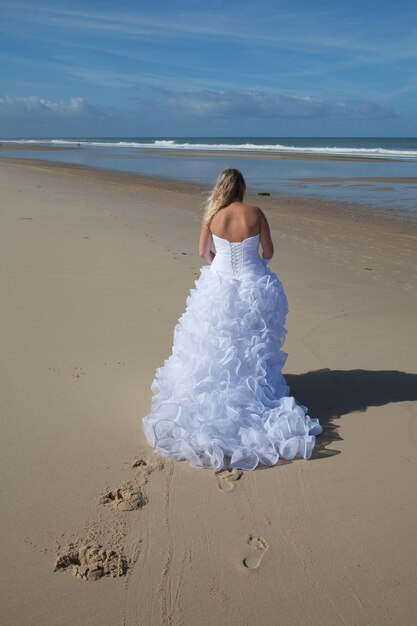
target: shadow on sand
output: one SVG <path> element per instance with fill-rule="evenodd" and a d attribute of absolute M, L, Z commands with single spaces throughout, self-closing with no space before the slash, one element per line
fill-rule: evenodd
<path fill-rule="evenodd" d="M 311 458 L 316 459 L 338 454 L 339 450 L 329 450 L 325 447 L 342 438 L 337 433 L 338 426 L 333 423 L 334 419 L 353 412 L 365 412 L 369 406 L 380 406 L 390 403 L 417 400 L 417 375 L 395 370 L 372 371 L 359 369 L 351 370 L 332 370 L 325 368 L 298 375 L 292 374 L 284 375 L 290 390 L 290 394 L 296 398 L 299 403 L 308 407 L 310 417 L 318 417 L 323 427 L 322 435 L 318 436 L 315 450 Z"/>

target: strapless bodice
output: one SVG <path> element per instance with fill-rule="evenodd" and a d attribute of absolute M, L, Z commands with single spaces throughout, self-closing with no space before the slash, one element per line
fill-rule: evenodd
<path fill-rule="evenodd" d="M 259 247 L 260 237 L 259 233 L 240 242 L 231 242 L 218 236 L 213 233 L 212 235 L 216 251 L 215 257 L 211 265 L 211 270 L 238 278 L 247 273 L 255 274 L 262 273 L 266 270 L 259 253 Z"/>

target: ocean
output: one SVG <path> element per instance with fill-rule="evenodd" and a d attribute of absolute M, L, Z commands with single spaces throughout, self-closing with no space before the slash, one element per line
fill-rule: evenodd
<path fill-rule="evenodd" d="M 213 183 L 221 170 L 227 167 L 236 167 L 243 172 L 249 188 L 256 192 L 280 193 L 287 196 L 314 197 L 357 203 L 390 212 L 391 216 L 416 215 L 417 207 L 417 138 L 275 137 L 73 137 L 37 138 L 1 139 L 2 147 L 0 155 L 43 159 L 194 182 Z M 26 151 L 14 151 L 7 145 L 13 141 L 25 145 Z M 35 146 L 41 143 L 63 150 L 39 151 Z M 272 158 L 284 154 L 295 158 Z M 348 157 L 353 160 L 339 160 Z"/>

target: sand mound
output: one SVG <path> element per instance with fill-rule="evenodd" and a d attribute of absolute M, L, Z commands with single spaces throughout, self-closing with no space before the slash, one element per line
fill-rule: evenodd
<path fill-rule="evenodd" d="M 127 560 L 123 555 L 113 550 L 106 549 L 101 545 L 96 543 L 79 545 L 72 543 L 65 548 L 63 552 L 57 559 L 54 571 L 69 570 L 74 576 L 83 580 L 97 580 L 104 576 L 113 577 L 117 577 L 125 575 L 127 571 Z"/>
<path fill-rule="evenodd" d="M 140 487 L 134 485 L 129 482 L 127 482 L 115 489 L 107 491 L 100 496 L 99 503 L 102 504 L 107 504 L 122 511 L 130 511 L 142 508 L 147 502 L 147 498 L 142 492 Z"/>

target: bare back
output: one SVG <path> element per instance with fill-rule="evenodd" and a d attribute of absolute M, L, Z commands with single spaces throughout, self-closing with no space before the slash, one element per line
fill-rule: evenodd
<path fill-rule="evenodd" d="M 224 239 L 235 242 L 242 241 L 261 232 L 261 212 L 259 208 L 238 202 L 234 202 L 228 206 L 221 209 L 217 213 L 213 218 L 210 225 L 210 231 L 214 234 Z"/>
<path fill-rule="evenodd" d="M 268 222 L 263 212 L 259 207 L 255 207 L 241 202 L 233 202 L 217 212 L 211 221 L 210 230 L 213 234 L 229 241 L 242 241 L 259 233 L 262 249 L 265 257 L 269 259 L 274 255 L 274 244 L 272 243 L 271 234 Z"/>

